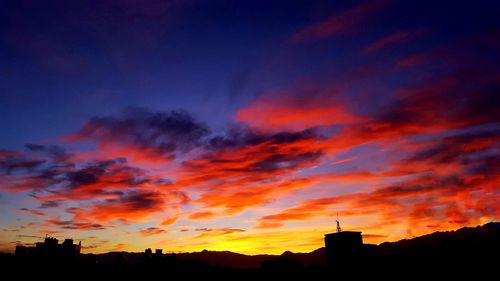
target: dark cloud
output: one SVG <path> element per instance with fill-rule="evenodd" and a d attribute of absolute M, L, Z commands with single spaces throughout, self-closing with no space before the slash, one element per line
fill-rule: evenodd
<path fill-rule="evenodd" d="M 226 134 L 212 137 L 207 143 L 206 149 L 207 153 L 205 156 L 208 162 L 214 165 L 226 166 L 232 163 L 236 164 L 248 161 L 248 165 L 236 165 L 233 167 L 222 168 L 226 171 L 253 172 L 271 172 L 279 170 L 295 169 L 308 163 L 313 163 L 319 160 L 324 154 L 321 149 L 313 147 L 309 150 L 293 149 L 289 150 L 285 148 L 306 141 L 314 141 L 322 139 L 322 136 L 313 129 L 297 132 L 261 133 L 242 125 L 233 125 Z M 217 157 L 216 155 L 226 151 L 234 151 L 233 155 L 229 157 Z M 242 153 L 252 153 L 254 160 L 243 157 L 234 157 Z M 201 167 L 193 162 L 187 161 L 183 164 L 194 169 Z M 253 151 L 254 148 L 261 148 L 257 151 Z"/>
<path fill-rule="evenodd" d="M 41 159 L 30 159 L 18 152 L 5 150 L 0 150 L 0 174 L 9 175 L 14 172 L 20 171 L 21 172 L 29 172 L 34 170 L 42 166 L 47 160 Z"/>
<path fill-rule="evenodd" d="M 98 201 L 95 201 L 81 208 L 72 210 L 74 216 L 74 220 L 81 221 L 96 221 L 104 223 L 119 220 L 123 222 L 129 222 L 143 219 L 154 213 L 159 212 L 168 207 L 177 207 L 183 204 L 183 196 L 179 195 L 179 192 L 173 193 L 155 191 L 139 190 L 130 190 L 115 198 Z"/>
<path fill-rule="evenodd" d="M 500 113 L 498 109 L 500 108 L 500 81 L 498 79 L 486 85 L 476 92 L 468 97 L 462 110 L 458 115 L 458 117 L 472 124 L 490 123 L 495 122 L 500 122 Z"/>
<path fill-rule="evenodd" d="M 32 215 L 38 216 L 42 216 L 42 217 L 46 215 L 44 213 L 37 210 L 34 210 L 26 208 L 19 208 L 18 210 Z"/>
<path fill-rule="evenodd" d="M 412 195 L 424 195 L 427 193 L 437 189 L 443 189 L 448 188 L 456 190 L 467 187 L 467 185 L 461 177 L 457 175 L 448 175 L 443 177 L 433 174 L 419 177 L 417 179 L 392 185 L 387 187 L 381 188 L 372 193 L 372 198 L 397 198 Z"/>
<path fill-rule="evenodd" d="M 315 163 L 325 154 L 319 150 L 315 152 L 310 152 L 300 153 L 295 155 L 279 154 L 275 154 L 270 156 L 266 158 L 261 161 L 256 162 L 251 165 L 249 170 L 256 171 L 272 171 L 285 169 L 294 169 L 298 167 L 302 166 L 306 163 Z"/>
<path fill-rule="evenodd" d="M 313 128 L 301 131 L 293 132 L 289 132 L 285 131 L 281 132 L 274 132 L 266 133 L 257 131 L 243 124 L 234 125 L 233 123 L 224 134 L 213 136 L 207 143 L 206 149 L 211 150 L 219 150 L 229 148 L 233 148 L 253 145 L 257 145 L 262 143 L 277 144 L 275 145 L 293 143 L 305 139 L 322 139 L 326 136 L 322 135 L 319 130 Z"/>
<path fill-rule="evenodd" d="M 422 81 L 418 85 L 408 86 L 400 91 L 398 97 L 389 105 L 381 110 L 370 123 L 365 126 L 367 134 L 384 135 L 396 134 L 400 136 L 404 135 L 444 130 L 454 128 L 463 128 L 473 126 L 500 122 L 500 115 L 497 109 L 500 105 L 500 100 L 497 93 L 500 89 L 500 84 L 497 77 L 492 76 L 489 69 L 474 69 L 464 67 L 447 75 L 443 75 L 438 78 Z"/>
<path fill-rule="evenodd" d="M 162 201 L 162 196 L 155 192 L 130 192 L 121 198 L 116 200 L 112 199 L 108 200 L 109 203 L 119 203 L 127 206 L 129 209 L 133 210 L 156 209 L 160 209 L 156 207 L 158 207 L 162 204 L 163 200 Z"/>
<path fill-rule="evenodd" d="M 52 218 L 46 222 L 52 226 L 58 227 L 63 229 L 80 230 L 102 230 L 106 228 L 101 224 L 88 222 L 81 221 L 63 220 L 61 220 L 56 218 Z"/>
<path fill-rule="evenodd" d="M 45 237 L 33 235 L 16 235 L 16 237 L 25 238 L 31 238 L 42 239 Z"/>
<path fill-rule="evenodd" d="M 56 208 L 60 206 L 61 206 L 61 202 L 59 201 L 44 201 L 46 202 L 42 202 L 40 206 L 38 207 L 43 209 L 50 208 Z"/>
<path fill-rule="evenodd" d="M 139 169 L 123 165 L 126 161 L 122 158 L 112 160 L 96 161 L 88 163 L 82 168 L 69 171 L 63 174 L 64 182 L 71 188 L 79 188 L 100 183 L 107 183 L 111 185 L 128 186 L 140 185 L 149 181 L 143 176 L 144 172 Z"/>
<path fill-rule="evenodd" d="M 491 130 L 484 130 L 473 132 L 469 132 L 451 136 L 440 139 L 436 144 L 432 144 L 418 151 L 406 160 L 409 162 L 420 161 L 426 161 L 436 163 L 449 163 L 457 161 L 462 163 L 466 162 L 470 163 L 474 161 L 480 161 L 483 154 L 495 153 L 494 148 L 499 148 L 500 136 L 500 129 L 493 129 Z"/>
<path fill-rule="evenodd" d="M 173 184 L 167 179 L 149 176 L 145 170 L 129 166 L 126 159 L 122 158 L 74 163 L 58 162 L 57 158 L 37 160 L 31 160 L 28 156 L 9 153 L 5 153 L 0 166 L 5 169 L 6 175 L 14 170 L 23 172 L 12 177 L 1 187 L 5 190 L 16 191 L 30 191 L 33 197 L 42 202 L 40 208 L 58 207 L 60 202 L 64 200 L 83 200 L 117 198 L 122 196 L 126 190 L 148 186 L 163 186 Z M 43 148 L 34 145 L 32 149 L 38 150 Z"/>
<path fill-rule="evenodd" d="M 162 156 L 168 159 L 174 157 L 177 151 L 187 152 L 194 147 L 200 144 L 202 139 L 210 133 L 210 131 L 207 125 L 194 119 L 190 114 L 184 111 L 153 112 L 139 108 L 129 108 L 119 117 L 95 117 L 91 119 L 75 134 L 67 138 L 74 141 L 80 141 L 91 140 L 105 146 L 111 142 L 118 146 L 122 146 L 128 149 L 136 149 L 140 152 L 150 155 Z"/>
<path fill-rule="evenodd" d="M 245 232 L 245 230 L 244 229 L 232 228 L 195 228 L 194 231 L 199 232 L 203 232 L 195 237 L 195 238 L 199 239 L 200 238 L 207 238 L 214 237 L 223 236 L 231 234 Z"/>
<path fill-rule="evenodd" d="M 66 149 L 56 145 L 50 145 L 48 146 L 36 144 L 32 144 L 28 143 L 29 144 L 25 144 L 25 146 L 28 150 L 36 152 L 41 152 L 46 153 L 51 157 L 55 159 L 56 161 L 63 162 L 69 159 L 72 155 L 66 151 Z"/>
<path fill-rule="evenodd" d="M 149 236 L 161 234 L 165 234 L 169 232 L 167 230 L 155 227 L 149 227 L 151 228 L 142 229 L 138 232 L 143 236 Z"/>

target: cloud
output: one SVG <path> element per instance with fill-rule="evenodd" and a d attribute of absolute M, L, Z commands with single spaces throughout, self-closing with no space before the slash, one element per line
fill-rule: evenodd
<path fill-rule="evenodd" d="M 42 202 L 40 206 L 38 207 L 43 209 L 52 208 L 56 208 L 60 206 L 61 206 L 61 202 L 57 201 L 44 201 L 46 202 Z"/>
<path fill-rule="evenodd" d="M 32 144 L 28 143 L 29 144 L 25 144 L 25 146 L 28 150 L 36 152 L 40 152 L 45 153 L 52 157 L 55 160 L 61 162 L 67 161 L 72 155 L 69 153 L 63 148 L 59 146 L 55 145 L 50 145 L 48 146 L 36 144 Z"/>
<path fill-rule="evenodd" d="M 98 223 L 94 223 L 86 221 L 63 220 L 62 220 L 58 218 L 51 218 L 46 221 L 43 225 L 51 226 L 56 227 L 63 229 L 70 230 L 102 230 L 107 228 L 103 225 Z"/>
<path fill-rule="evenodd" d="M 402 58 L 397 62 L 397 66 L 403 68 L 414 67 L 418 65 L 420 65 L 427 62 L 431 59 L 432 59 L 433 54 L 432 54 L 428 52 L 421 52 L 423 53 L 419 53 L 406 56 Z"/>
<path fill-rule="evenodd" d="M 195 231 L 200 232 L 204 232 L 201 234 L 196 236 L 195 239 L 217 237 L 229 235 L 237 233 L 245 232 L 246 231 L 242 229 L 232 228 L 196 228 Z"/>
<path fill-rule="evenodd" d="M 149 236 L 161 234 L 165 234 L 169 232 L 168 231 L 160 228 L 154 227 L 149 227 L 151 228 L 142 229 L 139 231 L 140 235 L 145 236 Z"/>
<path fill-rule="evenodd" d="M 416 32 L 404 31 L 400 31 L 388 35 L 374 42 L 365 48 L 364 51 L 366 53 L 372 53 L 377 51 L 388 46 L 400 43 L 412 39 L 417 35 Z"/>
<path fill-rule="evenodd" d="M 122 251 L 130 246 L 128 245 L 130 244 L 124 243 L 119 243 L 115 244 L 110 250 L 113 251 Z"/>
<path fill-rule="evenodd" d="M 0 150 L 0 174 L 6 176 L 10 175 L 15 172 L 28 172 L 33 170 L 43 165 L 47 161 L 42 159 L 28 159 L 20 153 L 15 151 L 4 150 Z"/>
<path fill-rule="evenodd" d="M 182 204 L 182 199 L 176 194 L 172 193 L 168 194 L 152 191 L 142 191 L 137 190 L 127 192 L 120 196 L 120 197 L 97 202 L 79 210 L 75 214 L 74 219 L 79 220 L 86 220 L 102 222 L 109 222 L 117 220 L 127 222 L 142 221 L 152 214 L 160 212 L 166 208 L 167 204 L 176 205 Z"/>
<path fill-rule="evenodd" d="M 168 218 L 162 221 L 161 221 L 160 225 L 163 226 L 165 226 L 173 224 L 178 220 L 178 217 L 170 217 L 172 218 Z"/>
<path fill-rule="evenodd" d="M 216 215 L 214 212 L 208 211 L 203 211 L 199 212 L 191 213 L 188 217 L 189 219 L 194 220 L 204 220 L 209 219 L 215 216 Z"/>
<path fill-rule="evenodd" d="M 91 119 L 76 133 L 66 136 L 66 140 L 72 142 L 91 141 L 96 143 L 100 149 L 115 157 L 127 157 L 130 161 L 152 163 L 164 163 L 175 158 L 178 152 L 185 153 L 198 145 L 202 139 L 211 132 L 207 125 L 194 119 L 191 115 L 184 111 L 152 112 L 139 108 L 129 108 L 119 117 L 95 117 Z"/>
<path fill-rule="evenodd" d="M 290 175 L 302 168 L 311 167 L 319 163 L 323 155 L 320 138 L 313 132 L 308 131 L 291 133 L 284 133 L 262 134 L 249 129 L 240 128 L 223 136 L 214 137 L 211 141 L 207 153 L 198 158 L 184 161 L 180 171 L 182 175 L 178 179 L 176 186 L 196 186 L 203 191 L 200 196 L 194 203 L 200 203 L 209 208 L 220 207 L 224 208 L 226 213 L 237 213 L 248 207 L 257 206 L 273 200 L 278 194 L 282 194 L 301 187 L 302 181 L 291 179 Z"/>
<path fill-rule="evenodd" d="M 40 211 L 32 209 L 24 208 L 19 208 L 18 210 L 29 214 L 42 217 L 46 216 L 46 214 Z"/>
<path fill-rule="evenodd" d="M 171 184 L 168 180 L 158 177 L 149 176 L 145 170 L 129 166 L 125 158 L 119 158 L 107 160 L 97 160 L 86 162 L 71 163 L 65 162 L 59 162 L 55 159 L 37 160 L 44 165 L 31 166 L 28 170 L 24 169 L 11 176 L 5 177 L 6 183 L 1 187 L 5 190 L 12 191 L 32 191 L 32 194 L 36 200 L 41 201 L 41 208 L 58 207 L 61 201 L 68 200 L 89 200 L 118 198 L 122 196 L 126 190 L 153 187 L 164 187 Z M 24 156 L 21 158 L 17 158 L 5 160 L 9 163 L 9 170 L 13 169 L 11 163 L 20 161 L 29 163 L 34 161 Z"/>
<path fill-rule="evenodd" d="M 289 38 L 289 42 L 294 43 L 317 41 L 335 36 L 336 35 L 352 32 L 356 30 L 363 25 L 376 13 L 381 10 L 391 2 L 389 1 L 365 1 L 358 5 L 337 13 L 321 21 L 317 22 L 305 27 L 298 31 Z"/>
<path fill-rule="evenodd" d="M 500 141 L 500 129 L 493 129 L 489 130 L 481 130 L 473 132 L 466 132 L 461 134 L 449 136 L 441 139 L 433 143 L 418 151 L 406 160 L 410 163 L 415 162 L 430 162 L 434 164 L 444 164 L 456 162 L 462 163 L 470 162 L 476 160 L 482 154 L 484 158 L 485 153 L 494 153 L 494 149 Z"/>
<path fill-rule="evenodd" d="M 346 105 L 343 95 L 345 90 L 343 82 L 335 85 L 330 85 L 323 83 L 300 82 L 292 88 L 273 92 L 268 92 L 264 93 L 251 103 L 237 112 L 236 116 L 236 120 L 247 124 L 255 128 L 263 131 L 272 132 L 280 131 L 287 132 L 296 132 L 319 126 L 345 125 L 362 121 L 364 118 L 352 112 Z"/>
<path fill-rule="evenodd" d="M 307 200 L 294 207 L 283 210 L 277 213 L 264 216 L 258 220 L 256 228 L 281 228 L 287 221 L 307 221 L 316 218 L 329 217 L 338 212 L 344 217 L 375 216 L 382 225 L 384 221 L 402 221 L 411 235 L 428 232 L 429 226 L 438 225 L 446 229 L 455 227 L 459 224 L 477 223 L 480 218 L 493 218 L 498 217 L 500 210 L 495 203 L 498 198 L 497 186 L 500 178 L 495 171 L 499 164 L 498 128 L 469 131 L 425 141 L 407 158 L 392 164 L 390 171 L 381 171 L 379 176 L 384 179 L 396 174 L 397 182 L 375 186 L 373 191 L 361 193 L 355 192 L 336 196 Z M 414 169 L 415 164 L 418 168 Z"/>
<path fill-rule="evenodd" d="M 127 165 L 126 159 L 120 158 L 105 160 L 96 160 L 84 162 L 66 162 L 68 158 L 52 157 L 51 153 L 45 154 L 46 158 L 36 161 L 44 164 L 32 165 L 18 164 L 34 162 L 31 157 L 43 157 L 43 155 L 34 156 L 29 154 L 6 152 L 2 154 L 8 172 L 3 179 L 2 189 L 8 191 L 30 191 L 33 198 L 41 203 L 40 208 L 59 208 L 62 201 L 68 206 L 80 205 L 77 207 L 69 207 L 66 211 L 74 216 L 71 220 L 47 219 L 47 225 L 64 229 L 102 229 L 108 226 L 102 225 L 116 221 L 128 222 L 137 221 L 142 221 L 152 214 L 166 210 L 177 211 L 178 207 L 187 203 L 190 199 L 184 192 L 173 189 L 163 190 L 166 186 L 170 187 L 171 182 L 161 177 L 149 175 L 147 171 Z M 40 216 L 45 215 L 40 211 L 23 208 L 21 211 Z M 45 147 L 31 145 L 29 151 L 46 152 Z"/>
<path fill-rule="evenodd" d="M 493 124 L 499 121 L 497 114 L 491 109 L 499 102 L 491 95 L 498 86 L 497 78 L 486 72 L 461 69 L 442 76 L 425 80 L 413 85 L 409 85 L 399 89 L 395 94 L 395 98 L 389 103 L 381 108 L 366 121 L 343 129 L 339 134 L 332 137 L 332 141 L 342 144 L 344 140 L 352 146 L 373 141 L 381 141 L 393 139 L 404 139 L 421 134 L 431 134 L 448 130 L 472 127 L 484 124 Z M 485 104 L 485 100 L 489 100 L 489 105 Z"/>

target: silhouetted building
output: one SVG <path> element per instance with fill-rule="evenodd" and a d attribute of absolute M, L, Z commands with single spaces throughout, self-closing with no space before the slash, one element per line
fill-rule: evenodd
<path fill-rule="evenodd" d="M 63 243 L 60 245 L 59 246 L 61 253 L 66 256 L 70 256 L 79 254 L 81 250 L 81 243 L 80 241 L 78 245 L 74 244 L 72 239 L 65 239 Z"/>
<path fill-rule="evenodd" d="M 325 234 L 325 245 L 326 261 L 328 266 L 333 266 L 336 264 L 343 264 L 354 261 L 362 256 L 363 244 L 361 232 L 355 231 L 342 231 L 334 233 Z"/>
<path fill-rule="evenodd" d="M 163 249 L 156 249 L 155 254 L 155 256 L 160 257 L 163 255 L 162 250 Z"/>
<path fill-rule="evenodd" d="M 22 245 L 17 245 L 15 251 L 15 255 L 18 256 L 23 257 L 27 255 L 27 247 Z"/>
<path fill-rule="evenodd" d="M 35 247 L 28 247 L 20 245 L 16 246 L 15 256 L 24 256 L 49 258 L 60 257 L 66 258 L 73 257 L 80 254 L 81 248 L 81 241 L 78 245 L 74 244 L 72 239 L 65 239 L 62 244 L 58 244 L 58 239 L 51 237 L 47 236 L 43 242 L 39 242 L 35 243 Z"/>

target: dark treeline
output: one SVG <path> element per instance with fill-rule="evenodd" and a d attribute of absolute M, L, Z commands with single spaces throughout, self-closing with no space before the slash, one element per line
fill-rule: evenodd
<path fill-rule="evenodd" d="M 147 252 L 143 253 L 130 253 L 122 252 L 102 254 L 84 254 L 72 256 L 17 256 L 9 254 L 1 254 L 1 267 L 4 275 L 24 279 L 35 278 L 45 280 L 68 280 L 77 279 L 100 280 L 144 280 L 152 278 L 159 280 L 197 279 L 204 280 L 255 280 L 259 278 L 294 279 L 333 279 L 351 277 L 364 277 L 394 279 L 420 278 L 431 279 L 438 277 L 443 278 L 459 278 L 470 276 L 476 279 L 482 276 L 496 276 L 499 262 L 500 238 L 500 223 L 491 223 L 473 228 L 465 228 L 449 232 L 438 232 L 420 237 L 367 247 L 368 252 L 356 257 L 337 260 L 332 264 L 326 264 L 324 247 L 309 253 L 296 253 L 286 252 L 278 256 L 269 255 L 249 256 L 228 252 L 218 252 L 204 251 L 196 253 L 168 254 Z"/>

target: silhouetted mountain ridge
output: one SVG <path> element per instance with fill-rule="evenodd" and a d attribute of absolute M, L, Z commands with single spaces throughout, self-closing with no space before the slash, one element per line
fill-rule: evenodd
<path fill-rule="evenodd" d="M 414 257 L 429 257 L 431 256 L 435 258 L 452 256 L 459 257 L 466 255 L 473 255 L 490 256 L 498 252 L 500 245 L 500 222 L 491 222 L 482 226 L 470 227 L 466 227 L 450 231 L 440 231 L 410 239 L 405 239 L 394 242 L 385 242 L 378 245 L 378 253 L 382 256 L 399 256 L 410 255 Z"/>
<path fill-rule="evenodd" d="M 405 257 L 432 257 L 436 258 L 443 257 L 460 257 L 473 254 L 482 255 L 492 255 L 499 252 L 500 246 L 500 222 L 491 222 L 482 226 L 470 227 L 465 227 L 457 230 L 449 231 L 441 231 L 409 239 L 404 239 L 393 242 L 385 242 L 376 246 L 377 256 L 381 258 L 386 257 L 394 258 Z M 236 268 L 256 268 L 261 266 L 263 262 L 277 260 L 277 259 L 296 260 L 306 267 L 325 266 L 325 249 L 323 247 L 307 253 L 294 253 L 290 251 L 286 251 L 279 255 L 269 255 L 265 254 L 257 255 L 248 255 L 227 251 L 214 251 L 204 250 L 200 252 L 180 253 L 174 255 L 181 261 L 197 260 L 212 266 L 220 266 Z M 142 257 L 144 253 L 113 252 L 100 254 L 95 255 L 96 261 L 100 263 L 115 263 L 117 255 L 122 255 L 125 262 L 134 263 Z"/>

